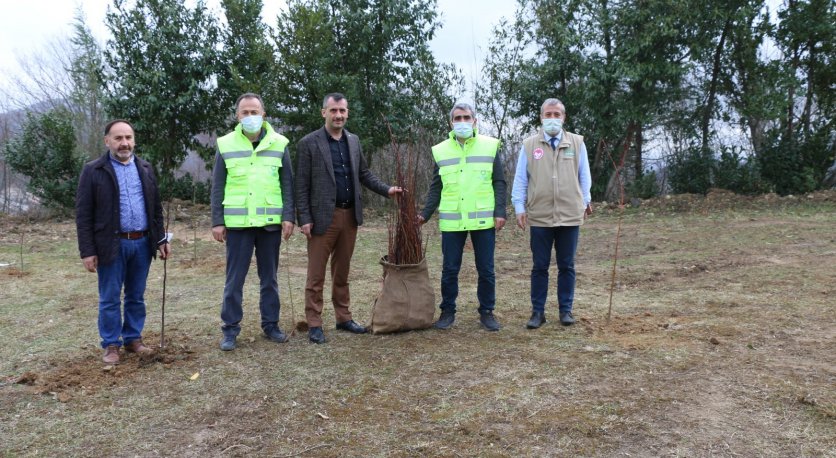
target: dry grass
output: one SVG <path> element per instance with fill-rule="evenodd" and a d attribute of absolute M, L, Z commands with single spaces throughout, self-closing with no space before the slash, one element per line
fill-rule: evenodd
<path fill-rule="evenodd" d="M 102 367 L 96 327 L 96 278 L 80 267 L 71 223 L 21 225 L 18 220 L 0 219 L 0 264 L 18 261 L 21 230 L 24 234 L 24 268 L 0 267 L 0 336 L 0 421 L 0 455 L 271 456 L 833 456 L 836 448 L 836 368 L 834 364 L 836 219 L 836 194 L 810 199 L 765 199 L 720 205 L 718 195 L 690 204 L 679 198 L 649 203 L 626 214 L 613 321 L 605 322 L 615 221 L 614 210 L 603 208 L 581 231 L 576 298 L 577 325 L 568 329 L 557 325 L 554 298 L 547 308 L 549 323 L 538 331 L 527 331 L 530 257 L 526 235 L 515 229 L 500 232 L 496 256 L 500 333 L 485 333 L 478 326 L 472 253 L 465 254 L 457 325 L 447 333 L 433 330 L 381 336 L 355 336 L 333 331 L 333 313 L 325 306 L 327 345 L 310 345 L 302 333 L 281 346 L 259 336 L 255 269 L 245 291 L 245 317 L 237 351 L 219 352 L 219 306 L 223 281 L 223 246 L 211 241 L 208 229 L 200 231 L 195 247 L 186 208 L 177 210 L 175 257 L 168 265 L 167 348 L 146 361 L 132 356 L 115 368 Z M 385 221 L 376 218 L 361 230 L 351 272 L 354 318 L 367 323 L 382 273 L 377 261 L 386 249 Z M 306 243 L 297 233 L 281 254 L 282 324 L 288 331 L 302 316 Z M 158 344 L 162 263 L 155 262 L 149 280 L 146 343 Z M 433 233 L 428 252 L 432 281 L 437 288 L 440 272 L 440 243 Z"/>

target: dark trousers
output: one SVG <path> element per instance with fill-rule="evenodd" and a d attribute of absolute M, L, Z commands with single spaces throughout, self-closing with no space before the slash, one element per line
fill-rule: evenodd
<path fill-rule="evenodd" d="M 442 312 L 455 313 L 458 290 L 458 275 L 462 264 L 463 250 L 469 233 L 474 251 L 476 269 L 478 273 L 477 296 L 479 303 L 479 313 L 493 312 L 495 304 L 495 287 L 494 258 L 495 240 L 496 232 L 494 228 L 480 230 L 470 231 L 450 231 L 442 232 L 442 248 L 443 260 L 441 284 L 442 301 L 440 305 Z"/>
<path fill-rule="evenodd" d="M 308 256 L 308 266 L 305 293 L 305 307 L 306 321 L 310 327 L 322 327 L 323 293 L 326 267 L 329 257 L 331 265 L 332 291 L 331 299 L 335 312 L 336 323 L 341 323 L 351 320 L 349 284 L 348 279 L 351 260 L 355 246 L 358 228 L 353 209 L 347 209 L 335 208 L 331 224 L 323 235 L 312 235 L 307 244 Z"/>
<path fill-rule="evenodd" d="M 277 277 L 281 239 L 281 231 L 268 231 L 262 228 L 248 228 L 246 229 L 228 229 L 226 241 L 226 281 L 224 289 L 221 316 L 223 322 L 222 329 L 224 335 L 237 336 L 240 332 L 240 322 L 243 317 L 242 301 L 244 284 L 250 264 L 253 252 L 255 249 L 257 270 L 260 282 L 260 298 L 261 328 L 267 330 L 278 325 L 280 304 Z"/>
<path fill-rule="evenodd" d="M 576 277 L 574 263 L 579 235 L 579 226 L 541 227 L 530 226 L 530 245 L 532 253 L 533 263 L 531 274 L 531 299 L 533 311 L 544 312 L 548 290 L 549 276 L 549 268 L 553 248 L 555 253 L 558 270 L 557 285 L 557 297 L 560 312 L 567 312 L 572 310 Z"/>

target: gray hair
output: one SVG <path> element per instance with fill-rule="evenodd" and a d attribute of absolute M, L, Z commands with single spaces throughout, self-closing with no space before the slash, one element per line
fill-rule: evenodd
<path fill-rule="evenodd" d="M 478 117 L 475 110 L 470 104 L 463 102 L 459 102 L 454 105 L 450 112 L 449 118 L 452 123 L 453 119 L 453 115 L 454 111 L 461 109 L 462 110 L 466 110 L 470 112 L 474 119 Z"/>
<path fill-rule="evenodd" d="M 235 103 L 235 112 L 237 113 L 239 106 L 241 101 L 245 99 L 257 99 L 261 106 L 262 110 L 266 110 L 265 109 L 264 103 L 260 95 L 250 92 L 248 92 L 243 94 L 238 97 Z"/>
<path fill-rule="evenodd" d="M 542 116 L 547 106 L 559 105 L 564 108 L 563 109 L 565 115 L 565 105 L 559 99 L 555 98 L 549 98 L 545 100 L 541 106 L 540 114 Z"/>

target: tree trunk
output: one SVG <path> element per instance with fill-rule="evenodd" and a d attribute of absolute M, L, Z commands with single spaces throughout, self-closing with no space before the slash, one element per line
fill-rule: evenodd
<path fill-rule="evenodd" d="M 635 164 L 634 162 L 635 179 L 639 179 L 643 173 L 643 153 L 642 149 L 643 143 L 643 126 L 638 122 L 634 122 L 631 127 L 633 132 L 635 132 Z"/>
<path fill-rule="evenodd" d="M 709 92 L 701 123 L 702 133 L 702 151 L 708 151 L 709 127 L 715 101 L 720 72 L 722 52 L 724 50 L 726 38 L 731 28 L 732 22 L 732 18 L 736 12 L 732 11 L 727 18 L 716 49 L 714 54 L 713 61 L 712 75 L 709 87 Z"/>
<path fill-rule="evenodd" d="M 811 37 L 807 44 L 809 55 L 808 59 L 807 80 L 807 87 L 805 104 L 801 119 L 805 136 L 810 133 L 811 123 L 811 117 L 813 96 L 814 76 L 814 67 L 816 55 L 815 52 L 815 45 Z"/>

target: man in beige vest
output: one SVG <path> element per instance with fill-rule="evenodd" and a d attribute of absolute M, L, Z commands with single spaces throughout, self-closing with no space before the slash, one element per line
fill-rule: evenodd
<path fill-rule="evenodd" d="M 592 212 L 590 191 L 591 181 L 587 153 L 582 136 L 565 131 L 561 128 L 566 117 L 564 104 L 557 99 L 549 98 L 544 101 L 540 113 L 542 128 L 534 135 L 524 140 L 519 156 L 512 191 L 512 202 L 515 208 L 518 226 L 523 229 L 530 225 L 530 245 L 533 261 L 531 284 L 532 315 L 527 324 L 527 329 L 537 329 L 545 323 L 545 304 L 548 292 L 549 270 L 552 249 L 554 249 L 558 268 L 557 291 L 560 323 L 564 325 L 572 325 L 575 321 L 572 314 L 575 282 L 574 262 L 579 234 L 579 227 Z"/>

